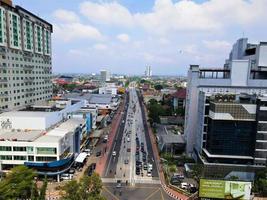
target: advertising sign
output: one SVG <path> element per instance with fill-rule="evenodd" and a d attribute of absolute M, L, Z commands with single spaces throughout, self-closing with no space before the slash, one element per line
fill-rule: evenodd
<path fill-rule="evenodd" d="M 214 180 L 200 179 L 199 197 L 211 198 L 228 199 L 234 199 L 249 200 L 250 198 L 251 186 L 251 182 L 230 181 L 218 180 Z"/>

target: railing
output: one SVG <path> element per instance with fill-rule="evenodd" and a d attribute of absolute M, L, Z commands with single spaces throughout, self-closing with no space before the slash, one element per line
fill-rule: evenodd
<path fill-rule="evenodd" d="M 34 78 L 25 78 L 24 81 L 25 83 L 29 83 L 34 81 Z"/>
<path fill-rule="evenodd" d="M 25 70 L 33 70 L 34 66 L 30 65 L 24 65 L 23 68 Z"/>
<path fill-rule="evenodd" d="M 4 47 L 0 47 L 0 55 L 6 55 L 7 51 L 6 53 L 6 48 Z"/>
<path fill-rule="evenodd" d="M 0 84 L 6 84 L 7 83 L 7 79 L 0 79 Z"/>
<path fill-rule="evenodd" d="M 8 96 L 8 94 L 4 93 L 0 93 L 0 98 L 7 98 Z"/>

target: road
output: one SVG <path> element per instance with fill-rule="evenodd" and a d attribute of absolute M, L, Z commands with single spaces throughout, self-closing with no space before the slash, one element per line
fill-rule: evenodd
<path fill-rule="evenodd" d="M 109 200 L 137 200 L 135 199 L 144 200 L 172 200 L 172 198 L 170 197 L 165 193 L 160 185 L 152 184 L 137 184 L 133 187 L 122 185 L 122 187 L 117 189 L 115 184 L 104 184 L 102 192 L 102 195 L 106 197 Z"/>
<path fill-rule="evenodd" d="M 104 178 L 114 178 L 117 180 L 127 181 L 129 184 L 133 185 L 137 183 L 159 183 L 159 181 L 157 169 L 153 155 L 152 147 L 146 127 L 146 122 L 142 119 L 144 119 L 144 114 L 140 105 L 140 100 L 138 97 L 135 87 L 130 87 L 127 97 L 126 102 L 126 106 L 123 117 L 114 142 L 112 150 L 110 154 Z M 150 176 L 149 169 L 150 164 L 152 167 Z"/>

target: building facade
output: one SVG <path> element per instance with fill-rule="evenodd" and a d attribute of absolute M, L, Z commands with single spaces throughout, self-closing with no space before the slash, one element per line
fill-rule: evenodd
<path fill-rule="evenodd" d="M 5 111 L 31 104 L 37 101 L 48 99 L 52 97 L 52 84 L 50 80 L 52 72 L 51 45 L 51 34 L 53 31 L 52 25 L 23 8 L 19 6 L 14 6 L 10 3 L 5 3 L 4 1 L 0 1 L 0 73 L 1 77 L 0 82 L 0 110 Z"/>
<path fill-rule="evenodd" d="M 111 76 L 110 78 L 110 72 L 106 70 L 101 70 L 100 73 L 100 79 L 102 83 L 105 83 L 106 81 L 110 81 Z"/>
<path fill-rule="evenodd" d="M 188 74 L 188 84 L 186 98 L 185 127 L 185 135 L 187 143 L 186 152 L 190 155 L 206 164 L 212 164 L 216 165 L 224 164 L 232 166 L 265 166 L 267 154 L 266 120 L 266 108 L 267 80 L 266 43 L 252 44 L 247 43 L 247 39 L 239 39 L 233 48 L 223 68 L 219 69 L 202 69 L 195 65 L 191 65 Z"/>

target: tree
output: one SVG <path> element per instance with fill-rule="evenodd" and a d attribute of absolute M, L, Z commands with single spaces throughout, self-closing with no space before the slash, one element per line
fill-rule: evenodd
<path fill-rule="evenodd" d="M 105 198 L 100 195 L 102 187 L 102 182 L 99 175 L 95 173 L 93 173 L 92 176 L 85 176 L 81 179 L 79 183 L 75 180 L 73 180 L 69 182 L 63 187 L 64 193 L 63 197 L 62 195 L 62 200 L 105 200 Z"/>
<path fill-rule="evenodd" d="M 263 197 L 266 197 L 267 195 L 267 168 L 266 168 L 262 170 L 261 170 L 256 173 L 256 177 L 254 183 L 253 191 L 260 193 Z"/>
<path fill-rule="evenodd" d="M 33 170 L 28 168 L 25 166 L 18 166 L 13 168 L 12 168 L 10 173 L 9 173 L 5 179 L 0 182 L 0 200 L 11 199 L 29 199 L 31 196 L 34 178 L 36 174 Z"/>
<path fill-rule="evenodd" d="M 155 89 L 159 91 L 164 88 L 163 87 L 163 86 L 159 84 L 158 84 L 154 86 Z"/>
<path fill-rule="evenodd" d="M 37 200 L 45 200 L 47 185 L 47 176 L 46 176 L 42 186 L 40 190 L 40 192 L 39 199 Z"/>

